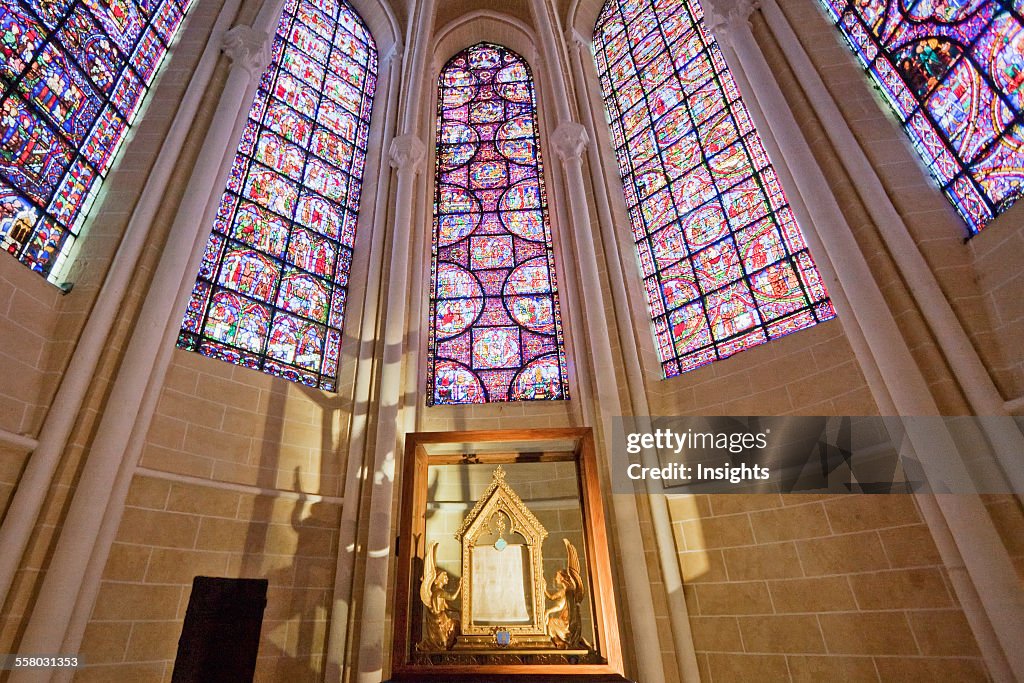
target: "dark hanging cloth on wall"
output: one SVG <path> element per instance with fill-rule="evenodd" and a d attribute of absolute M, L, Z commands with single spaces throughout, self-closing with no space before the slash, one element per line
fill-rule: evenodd
<path fill-rule="evenodd" d="M 252 681 L 255 669 L 268 583 L 266 579 L 239 579 L 195 577 L 179 644 L 171 683 L 239 683 Z"/>

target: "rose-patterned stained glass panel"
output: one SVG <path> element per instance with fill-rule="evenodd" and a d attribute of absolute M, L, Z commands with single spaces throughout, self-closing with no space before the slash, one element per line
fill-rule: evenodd
<path fill-rule="evenodd" d="M 568 382 L 538 134 L 534 82 L 524 58 L 502 46 L 480 43 L 454 56 L 441 71 L 439 86 L 437 155 L 430 309 L 427 405 L 568 399 Z"/>
<path fill-rule="evenodd" d="M 377 66 L 377 47 L 361 19 L 345 0 L 316 3 L 300 0 L 287 0 L 272 48 L 272 60 L 261 79 L 217 215 L 178 340 L 179 347 L 325 390 L 335 390 L 348 283 Z"/>
<path fill-rule="evenodd" d="M 1024 195 L 1024 22 L 1021 3 L 1010 0 L 821 0 L 828 13 L 893 110 L 938 184 L 965 220 L 972 235 Z"/>
<path fill-rule="evenodd" d="M 608 0 L 595 27 L 594 52 L 664 376 L 671 377 L 836 316 L 759 137 L 714 38 L 708 33 L 699 1 Z"/>
<path fill-rule="evenodd" d="M 72 0 L 54 1 L 0 0 L 0 248 L 52 281 L 60 283 L 64 265 L 97 192 L 188 9 L 193 0 Z"/>

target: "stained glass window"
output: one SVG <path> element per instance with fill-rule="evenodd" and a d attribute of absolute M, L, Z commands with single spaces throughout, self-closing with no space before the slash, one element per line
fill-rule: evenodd
<path fill-rule="evenodd" d="M 595 27 L 594 50 L 663 371 L 667 378 L 833 317 L 834 310 L 768 157 L 715 41 L 706 28 L 698 1 L 608 0 Z"/>
<path fill-rule="evenodd" d="M 535 93 L 530 68 L 521 56 L 501 46 L 480 43 L 454 56 L 441 71 L 439 87 L 437 155 L 428 367 L 428 404 L 453 404 L 569 398 L 550 229 L 538 137 Z"/>
<path fill-rule="evenodd" d="M 348 283 L 377 67 L 377 48 L 366 26 L 345 0 L 320 0 L 316 3 L 288 0 L 272 48 L 272 61 L 263 76 L 224 192 L 178 340 L 179 347 L 325 390 L 335 390 Z"/>
<path fill-rule="evenodd" d="M 37 272 L 56 279 L 102 181 L 192 0 L 0 0 L 0 229 L 0 246 Z"/>
<path fill-rule="evenodd" d="M 821 0 L 897 116 L 929 170 L 974 233 L 1024 195 L 1024 25 L 1021 0 Z"/>

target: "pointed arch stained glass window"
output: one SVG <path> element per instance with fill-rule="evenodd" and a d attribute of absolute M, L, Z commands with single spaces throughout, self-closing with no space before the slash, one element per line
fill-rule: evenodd
<path fill-rule="evenodd" d="M 32 269 L 59 283 L 63 264 L 98 190 L 192 0 L 62 0 L 32 1 L 0 0 L 0 246 Z"/>
<path fill-rule="evenodd" d="M 705 27 L 698 0 L 608 0 L 595 27 L 594 49 L 663 371 L 667 378 L 831 318 L 836 315 L 777 178 L 719 49 Z"/>
<path fill-rule="evenodd" d="M 913 144 L 939 184 L 974 233 L 1024 195 L 1024 22 L 1020 0 L 822 0 L 824 6 L 898 117 Z"/>
<path fill-rule="evenodd" d="M 501 46 L 480 43 L 454 56 L 442 70 L 439 85 L 437 156 L 428 367 L 428 404 L 455 404 L 568 398 L 567 376 L 546 199 L 538 137 L 535 92 L 530 68 L 521 56 Z"/>
<path fill-rule="evenodd" d="M 377 48 L 364 23 L 345 0 L 321 0 L 316 3 L 287 0 L 272 49 L 272 62 L 263 75 L 219 208 L 177 346 L 321 389 L 334 390 L 338 368 L 342 328 L 377 66 Z"/>

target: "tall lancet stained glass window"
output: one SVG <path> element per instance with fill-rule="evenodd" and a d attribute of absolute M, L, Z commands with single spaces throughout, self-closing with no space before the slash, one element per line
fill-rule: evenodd
<path fill-rule="evenodd" d="M 59 283 L 63 274 L 62 267 L 101 184 L 190 5 L 192 0 L 0 0 L 0 247 L 34 270 Z"/>
<path fill-rule="evenodd" d="M 453 404 L 569 398 L 552 247 L 537 130 L 536 100 L 530 68 L 521 56 L 501 46 L 481 43 L 461 52 L 447 63 L 440 75 L 428 371 L 428 404 Z"/>
<path fill-rule="evenodd" d="M 935 179 L 975 233 L 1024 194 L 1024 24 L 1021 0 L 821 0 L 892 108 Z"/>
<path fill-rule="evenodd" d="M 315 3 L 288 0 L 272 48 L 272 62 L 262 77 L 217 214 L 177 346 L 325 390 L 335 390 L 343 322 L 377 66 L 377 47 L 363 22 L 345 0 L 320 0 Z"/>
<path fill-rule="evenodd" d="M 595 29 L 594 50 L 660 357 L 667 378 L 834 317 L 834 310 L 769 159 L 714 39 L 706 29 L 698 1 L 609 0 L 601 12 Z"/>

